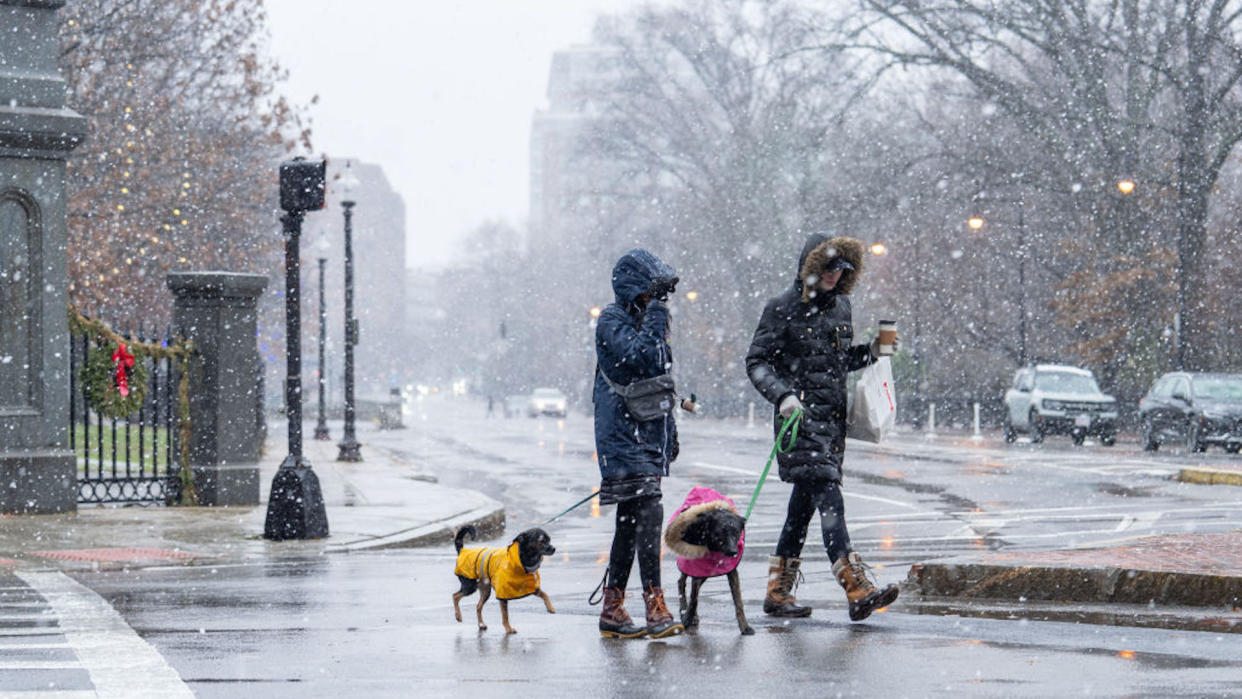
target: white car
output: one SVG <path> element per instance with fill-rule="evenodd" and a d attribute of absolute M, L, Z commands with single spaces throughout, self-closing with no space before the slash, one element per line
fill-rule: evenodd
<path fill-rule="evenodd" d="M 1004 434 L 1006 442 L 1015 442 L 1019 432 L 1027 433 L 1033 443 L 1041 442 L 1046 434 L 1069 434 L 1075 445 L 1081 445 L 1087 435 L 1096 435 L 1103 446 L 1114 446 L 1116 439 L 1117 403 L 1114 398 L 1101 392 L 1092 373 L 1087 370 L 1065 365 L 1042 364 L 1021 369 L 1016 373 L 1012 387 L 1005 394 Z"/>
<path fill-rule="evenodd" d="M 527 414 L 531 417 L 536 417 L 540 415 L 549 415 L 559 417 L 565 417 L 567 413 L 568 402 L 566 396 L 560 391 L 554 388 L 536 388 L 531 395 L 528 403 Z"/>

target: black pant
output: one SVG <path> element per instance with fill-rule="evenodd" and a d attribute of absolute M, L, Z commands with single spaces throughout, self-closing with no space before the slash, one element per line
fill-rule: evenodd
<path fill-rule="evenodd" d="M 639 563 L 641 580 L 644 588 L 661 586 L 660 568 L 661 534 L 663 515 L 662 502 L 658 496 L 620 502 L 617 506 L 616 527 L 610 553 L 607 587 L 625 589 L 636 552 Z"/>
<path fill-rule="evenodd" d="M 809 523 L 816 509 L 820 512 L 823 539 L 830 561 L 834 562 L 848 554 L 850 550 L 849 537 L 845 521 L 844 505 L 839 483 L 832 481 L 817 481 L 804 483 L 795 483 L 789 502 L 787 516 L 777 544 L 776 555 L 783 557 L 800 557 L 807 533 Z"/>

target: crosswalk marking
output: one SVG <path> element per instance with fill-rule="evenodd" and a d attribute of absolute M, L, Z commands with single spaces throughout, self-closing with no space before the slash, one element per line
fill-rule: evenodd
<path fill-rule="evenodd" d="M 58 571 L 19 571 L 13 574 L 28 587 L 2 589 L 23 600 L 4 604 L 0 612 L 0 673 L 30 671 L 64 671 L 68 677 L 85 670 L 94 691 L 57 689 L 54 685 L 45 691 L 23 692 L 23 696 L 56 699 L 63 697 L 192 697 L 190 690 L 156 650 L 138 636 L 109 604 L 95 593 Z M 63 649 L 72 651 L 73 659 L 17 658 L 21 649 L 45 651 Z M 47 602 L 34 601 L 26 589 L 35 593 Z M 7 678 L 0 674 L 0 684 Z"/>

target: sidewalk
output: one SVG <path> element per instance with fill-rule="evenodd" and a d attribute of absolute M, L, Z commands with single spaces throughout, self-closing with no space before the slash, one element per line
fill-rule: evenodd
<path fill-rule="evenodd" d="M 931 611 L 978 612 L 985 615 L 999 610 L 1011 615 L 1045 618 L 1091 619 L 1099 623 L 1242 632 L 1242 531 L 1217 534 L 1164 535 L 1140 538 L 1122 546 L 1021 553 L 1001 553 L 975 558 L 951 559 L 912 565 L 905 585 L 916 606 L 923 603 Z"/>
<path fill-rule="evenodd" d="M 284 429 L 274 429 L 266 441 L 260 468 L 261 505 L 241 508 L 88 506 L 70 515 L 0 516 L 0 567 L 32 568 L 54 566 L 67 569 L 135 567 L 184 563 L 202 563 L 428 545 L 449 541 L 459 526 L 472 523 L 483 534 L 504 528 L 504 509 L 500 503 L 478 492 L 437 485 L 434 475 L 384 452 L 367 448 L 368 434 L 376 429 L 370 424 L 359 425 L 358 436 L 363 445 L 364 463 L 336 462 L 342 424 L 330 424 L 333 441 L 304 440 L 303 452 L 320 480 L 331 536 L 322 540 L 271 542 L 262 538 L 266 514 L 266 497 L 273 477 L 287 451 Z M 313 425 L 307 423 L 304 434 L 313 434 Z"/>

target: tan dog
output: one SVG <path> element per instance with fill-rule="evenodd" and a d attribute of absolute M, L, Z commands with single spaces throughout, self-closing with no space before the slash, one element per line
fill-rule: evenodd
<path fill-rule="evenodd" d="M 534 528 L 521 532 L 508 547 L 462 549 L 465 537 L 476 538 L 477 533 L 473 526 L 466 525 L 456 533 L 455 544 L 458 553 L 455 572 L 461 584 L 460 590 L 453 594 L 453 603 L 456 621 L 462 622 L 459 601 L 479 590 L 480 598 L 477 607 L 478 628 L 482 631 L 488 629 L 482 618 L 482 609 L 494 588 L 500 604 L 503 624 L 507 633 L 517 633 L 508 620 L 508 601 L 534 594 L 542 599 L 549 614 L 556 612 L 547 594 L 541 590 L 538 569 L 544 556 L 556 553 L 548 535 L 543 529 Z"/>

